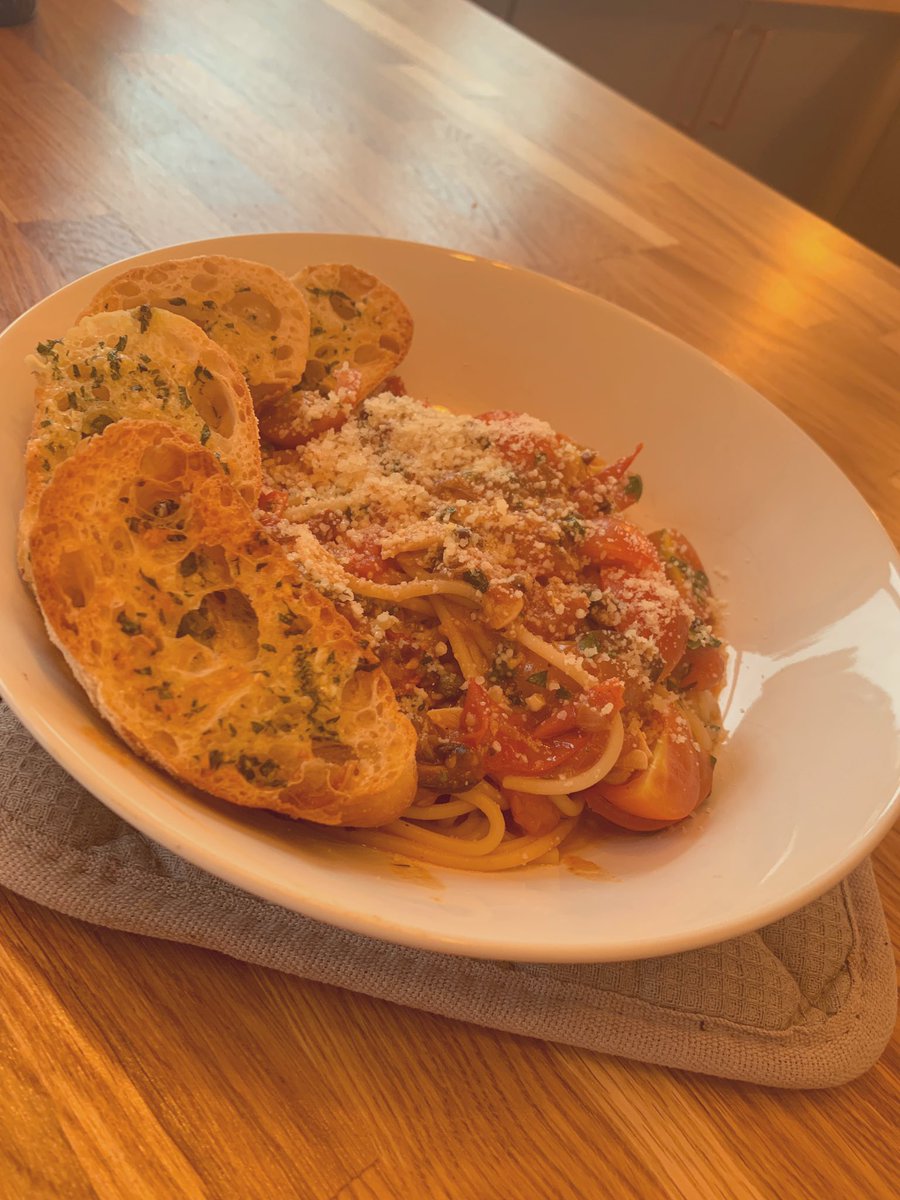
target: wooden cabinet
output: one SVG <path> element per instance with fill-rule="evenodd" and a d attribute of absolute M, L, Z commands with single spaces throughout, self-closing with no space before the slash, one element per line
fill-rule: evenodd
<path fill-rule="evenodd" d="M 900 103 L 900 0 L 808 2 L 793 0 L 513 0 L 508 4 L 485 0 L 485 6 L 501 12 L 518 28 L 788 196 L 840 224 L 844 213 L 852 212 L 854 234 L 887 254 L 895 251 L 874 231 L 890 224 L 888 192 L 900 213 L 900 160 L 876 161 Z M 870 234 L 866 231 L 868 209 L 873 212 Z"/>
<path fill-rule="evenodd" d="M 692 133 L 710 148 L 800 202 L 814 209 L 841 207 L 832 193 L 836 169 L 866 118 L 872 82 L 890 68 L 890 58 L 900 47 L 895 38 L 900 18 L 879 14 L 779 3 L 747 3 Z"/>
<path fill-rule="evenodd" d="M 631 99 L 684 129 L 691 127 L 706 98 L 706 91 L 726 50 L 731 30 L 738 23 L 744 4 L 737 0 L 515 0 L 511 17 L 515 26 Z"/>
<path fill-rule="evenodd" d="M 834 217 L 837 223 L 852 235 L 867 243 L 900 265 L 900 102 L 856 179 L 851 179 Z M 892 91 L 900 91 L 900 51 L 898 53 Z"/>
<path fill-rule="evenodd" d="M 507 21 L 511 21 L 515 4 L 515 0 L 476 0 L 480 7 Z"/>

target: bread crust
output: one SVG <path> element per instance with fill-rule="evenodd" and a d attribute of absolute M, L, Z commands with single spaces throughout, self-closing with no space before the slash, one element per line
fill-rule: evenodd
<path fill-rule="evenodd" d="M 166 309 L 192 320 L 231 355 L 244 374 L 256 403 L 290 389 L 302 379 L 307 359 L 310 319 L 304 294 L 284 274 L 267 265 L 221 255 L 203 255 L 134 267 L 105 284 L 93 297 L 82 315 L 145 304 Z"/>
<path fill-rule="evenodd" d="M 210 452 L 191 437 L 161 422 L 120 421 L 81 445 L 56 471 L 44 490 L 30 540 L 35 592 L 49 633 L 97 709 L 135 751 L 183 781 L 236 804 L 267 809 L 329 825 L 375 826 L 394 820 L 410 803 L 416 790 L 416 735 L 375 658 L 332 604 L 297 573 L 281 549 L 265 535 Z"/>
<path fill-rule="evenodd" d="M 242 375 L 230 357 L 192 322 L 165 311 L 145 307 L 84 317 L 60 339 L 41 343 L 31 361 L 36 380 L 34 417 L 25 456 L 26 495 L 19 526 L 18 557 L 21 574 L 30 581 L 29 542 L 41 495 L 58 466 L 85 440 L 97 436 L 119 419 L 163 419 L 204 443 L 229 472 L 242 497 L 251 505 L 257 503 L 262 481 L 258 426 L 252 400 Z"/>

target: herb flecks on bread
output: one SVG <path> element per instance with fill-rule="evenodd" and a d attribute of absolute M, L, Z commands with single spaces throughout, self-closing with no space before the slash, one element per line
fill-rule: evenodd
<path fill-rule="evenodd" d="M 31 361 L 36 380 L 35 409 L 30 438 L 26 448 L 26 496 L 19 530 L 19 564 L 25 579 L 30 578 L 28 542 L 41 494 L 59 466 L 86 439 L 95 437 L 120 419 L 163 420 L 193 436 L 215 456 L 247 502 L 255 505 L 262 482 L 257 424 L 252 401 L 242 376 L 228 355 L 191 322 L 162 310 L 141 307 L 128 312 L 118 311 L 85 317 L 61 338 L 41 343 Z"/>
<path fill-rule="evenodd" d="M 233 357 L 244 374 L 256 403 L 290 389 L 301 380 L 306 366 L 310 326 L 309 313 L 303 293 L 282 273 L 264 264 L 218 255 L 205 255 L 135 267 L 118 276 L 102 287 L 87 306 L 85 314 L 145 304 L 170 310 L 194 322 Z"/>
<path fill-rule="evenodd" d="M 364 644 L 332 604 L 298 575 L 281 550 L 265 536 L 207 448 L 163 423 L 121 421 L 86 443 L 57 469 L 43 494 L 31 541 L 35 592 L 50 633 L 97 709 L 136 751 L 185 781 L 229 801 L 329 824 L 378 825 L 394 819 L 410 802 L 416 789 L 415 729 L 399 711 L 391 685 Z"/>
<path fill-rule="evenodd" d="M 331 392 L 341 386 L 335 372 L 344 362 L 359 371 L 358 400 L 372 394 L 393 372 L 409 351 L 413 333 L 413 320 L 405 304 L 393 290 L 374 276 L 350 264 L 323 264 L 306 267 L 293 276 L 293 282 L 305 294 L 310 314 L 309 358 L 302 383 L 304 389 Z"/>

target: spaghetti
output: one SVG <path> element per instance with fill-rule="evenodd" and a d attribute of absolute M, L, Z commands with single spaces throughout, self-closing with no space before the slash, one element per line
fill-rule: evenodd
<path fill-rule="evenodd" d="M 372 647 L 418 733 L 419 792 L 401 818 L 376 830 L 345 830 L 345 837 L 409 858 L 485 872 L 559 860 L 559 846 L 592 815 L 620 827 L 647 833 L 683 819 L 709 794 L 719 721 L 716 698 L 724 679 L 724 658 L 709 581 L 691 544 L 673 529 L 647 535 L 622 515 L 641 495 L 641 480 L 631 469 L 635 454 L 604 466 L 596 455 L 528 416 L 503 412 L 468 418 L 388 392 L 362 402 L 343 424 L 290 451 L 263 448 L 267 483 L 261 515 L 313 581 L 339 604 Z"/>

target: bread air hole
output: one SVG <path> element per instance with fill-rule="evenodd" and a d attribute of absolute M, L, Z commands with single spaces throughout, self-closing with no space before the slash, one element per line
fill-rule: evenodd
<path fill-rule="evenodd" d="M 254 328 L 268 332 L 275 332 L 281 324 L 281 313 L 267 298 L 252 290 L 238 292 L 222 306 L 223 310 L 253 326 Z"/>
<path fill-rule="evenodd" d="M 202 294 L 207 292 L 215 286 L 216 280 L 213 275 L 201 273 L 193 278 L 190 285 L 193 290 Z"/>
<path fill-rule="evenodd" d="M 354 723 L 365 719 L 365 710 L 369 709 L 372 703 L 372 693 L 373 681 L 371 672 L 355 672 L 343 687 L 339 707 L 341 712 L 345 714 L 354 714 Z"/>
<path fill-rule="evenodd" d="M 201 544 L 184 556 L 178 565 L 179 576 L 185 581 L 185 585 L 189 590 L 199 585 L 205 588 L 221 588 L 232 581 L 232 574 L 224 548 L 220 545 L 209 545 Z"/>
<path fill-rule="evenodd" d="M 155 300 L 155 307 L 163 308 L 173 314 L 196 324 L 205 329 L 209 325 L 212 314 L 198 305 L 194 305 L 186 302 L 183 297 L 175 298 L 179 302 L 173 303 L 173 299 L 160 297 Z"/>
<path fill-rule="evenodd" d="M 61 554 L 56 574 L 57 584 L 73 608 L 84 608 L 92 596 L 94 589 L 94 576 L 91 567 L 82 554 L 76 551 L 66 551 Z"/>
<path fill-rule="evenodd" d="M 340 269 L 338 279 L 338 288 L 351 298 L 356 300 L 364 298 L 370 292 L 377 282 L 375 278 L 350 265 L 343 265 Z"/>
<path fill-rule="evenodd" d="M 169 759 L 178 753 L 178 746 L 173 736 L 166 732 L 161 730 L 157 730 L 152 733 L 149 738 L 149 744 L 152 751 L 161 757 Z"/>
<path fill-rule="evenodd" d="M 378 348 L 371 344 L 363 344 L 357 348 L 353 356 L 354 360 L 357 364 L 364 364 L 369 363 L 381 357 Z"/>
<path fill-rule="evenodd" d="M 111 542 L 111 548 L 119 558 L 132 553 L 133 549 L 133 543 L 129 534 L 124 531 L 118 531 L 113 538 Z"/>
<path fill-rule="evenodd" d="M 290 357 L 292 353 L 292 349 L 290 345 L 282 344 L 275 348 L 273 355 L 276 360 L 284 360 Z"/>
<path fill-rule="evenodd" d="M 313 739 L 311 748 L 317 757 L 327 762 L 335 764 L 344 764 L 353 756 L 353 748 L 337 742 L 327 742 L 317 739 Z"/>
<path fill-rule="evenodd" d="M 353 320 L 359 316 L 358 312 L 353 302 L 348 296 L 338 292 L 331 292 L 328 297 L 330 305 L 336 315 L 343 321 L 348 321 Z"/>
<path fill-rule="evenodd" d="M 147 448 L 142 455 L 139 467 L 140 472 L 155 481 L 165 483 L 180 482 L 184 476 L 187 464 L 186 450 L 175 442 L 163 441 Z"/>
<path fill-rule="evenodd" d="M 212 430 L 227 438 L 232 436 L 235 426 L 235 414 L 230 397 L 221 379 L 214 375 L 210 377 L 195 373 L 195 380 L 188 389 L 190 398 L 205 424 Z M 198 366 L 198 372 L 203 368 Z"/>
<path fill-rule="evenodd" d="M 310 359 L 307 363 L 302 380 L 302 386 L 309 389 L 315 389 L 320 385 L 326 374 L 326 369 L 323 363 L 314 359 Z"/>
<path fill-rule="evenodd" d="M 117 284 L 117 289 L 120 295 L 127 298 L 133 297 L 137 297 L 141 294 L 141 289 L 139 285 L 132 281 L 125 281 Z"/>
<path fill-rule="evenodd" d="M 200 644 L 215 650 L 216 654 L 233 661 L 248 662 L 256 658 L 259 651 L 259 623 L 254 609 L 248 598 L 239 590 L 231 588 L 208 593 L 197 608 L 185 614 L 180 621 L 176 636 L 192 638 Z"/>
<path fill-rule="evenodd" d="M 379 342 L 380 347 L 394 354 L 399 354 L 401 350 L 399 342 L 395 338 L 390 335 L 385 334 L 380 337 Z"/>
<path fill-rule="evenodd" d="M 181 506 L 182 489 L 153 479 L 140 479 L 132 486 L 132 505 L 141 516 L 163 522 L 177 519 Z"/>

